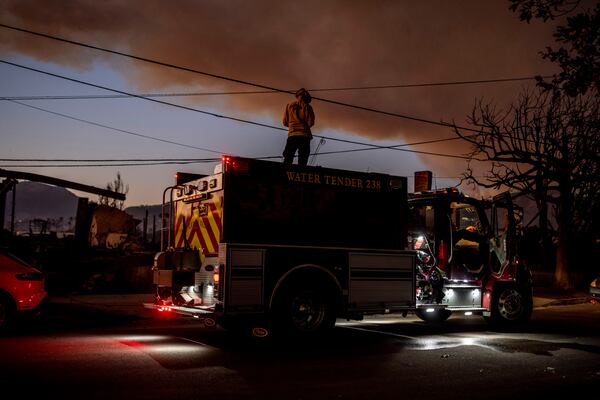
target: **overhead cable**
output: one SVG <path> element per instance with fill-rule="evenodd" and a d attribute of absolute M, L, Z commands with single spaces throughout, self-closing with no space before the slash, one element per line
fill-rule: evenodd
<path fill-rule="evenodd" d="M 89 124 L 124 133 L 145 138 L 196 149 L 219 154 L 224 154 L 225 152 L 190 145 L 154 137 L 116 128 L 106 125 L 68 115 L 43 108 L 34 106 L 7 98 L 0 98 L 0 100 L 5 100 L 27 107 L 58 116 Z M 446 138 L 434 139 L 416 142 L 407 143 L 389 146 L 389 148 L 394 148 L 405 147 L 436 143 L 459 140 L 462 138 L 458 137 L 453 137 L 451 138 Z M 380 149 L 379 147 L 365 148 L 329 152 L 320 154 L 329 154 L 374 150 Z M 318 135 L 312 135 L 314 136 L 329 139 L 328 137 L 322 137 Z M 476 135 L 468 135 L 465 137 L 471 137 Z M 366 143 L 362 145 L 371 145 Z M 386 145 L 384 148 L 388 148 Z"/>
<path fill-rule="evenodd" d="M 121 56 L 182 71 L 189 72 L 209 77 L 226 81 L 260 88 L 276 92 L 286 93 L 290 94 L 296 92 L 264 85 L 226 76 L 203 71 L 135 55 L 88 44 L 38 32 L 5 24 L 0 24 L 0 27 L 54 40 L 91 49 Z M 452 128 L 456 127 L 466 131 L 479 132 L 469 127 L 459 127 L 453 124 L 435 121 L 388 111 L 343 102 L 319 97 L 312 96 L 313 100 L 318 100 L 328 103 L 351 108 L 380 114 L 433 125 Z M 131 95 L 137 97 L 146 98 L 142 96 Z M 120 92 L 122 95 L 127 93 Z"/>
<path fill-rule="evenodd" d="M 26 66 L 0 59 L 1 63 L 36 72 L 77 83 L 113 92 L 122 94 L 160 104 L 166 105 L 215 117 L 254 125 L 282 131 L 288 131 L 285 128 L 258 122 L 206 111 L 190 107 L 155 99 L 149 98 L 119 90 L 68 77 L 50 72 Z M 421 152 L 397 148 L 405 145 L 399 145 L 385 146 L 362 142 L 336 138 L 319 135 L 312 135 L 315 137 L 320 137 L 329 140 L 381 149 L 388 149 L 409 152 L 421 153 Z M 461 138 L 455 137 L 456 138 L 439 139 L 436 141 L 442 141 L 457 140 Z M 464 156 L 448 155 L 448 157 L 470 159 L 469 157 Z M 34 106 L 29 107 L 36 108 Z"/>
<path fill-rule="evenodd" d="M 210 162 L 217 161 L 221 158 L 205 158 L 201 159 L 197 158 L 147 158 L 125 159 L 74 159 L 52 158 L 0 158 L 0 162 L 88 162 L 86 163 L 95 162 Z"/>
<path fill-rule="evenodd" d="M 215 150 L 182 143 L 137 133 L 130 131 L 121 129 L 87 120 L 49 110 L 13 100 L 6 99 L 2 99 L 27 107 L 47 113 L 84 123 L 131 135 L 161 142 L 195 149 L 218 154 L 222 154 L 222 152 Z"/>
<path fill-rule="evenodd" d="M 500 83 L 531 80 L 536 80 L 536 76 L 532 77 L 504 78 L 481 80 L 428 83 L 406 84 L 391 85 L 369 86 L 342 87 L 334 88 L 308 88 L 309 92 L 339 91 L 348 91 L 405 88 L 429 87 L 459 85 L 494 83 Z M 185 97 L 208 96 L 246 95 L 265 94 L 272 94 L 281 92 L 270 90 L 263 90 L 259 91 L 235 91 L 203 92 L 152 93 L 138 93 L 138 95 L 145 97 Z M 99 99 L 126 99 L 131 97 L 124 95 L 108 95 L 91 94 L 87 95 L 41 95 L 19 96 L 8 96 L 4 99 L 13 100 L 76 100 Z M 540 76 L 547 79 L 550 76 Z"/>

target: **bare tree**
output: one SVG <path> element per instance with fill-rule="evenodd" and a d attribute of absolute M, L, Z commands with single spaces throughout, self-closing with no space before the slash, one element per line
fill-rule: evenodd
<path fill-rule="evenodd" d="M 106 185 L 106 189 L 115 192 L 120 193 L 127 194 L 129 190 L 129 185 L 124 183 L 121 176 L 120 172 L 119 170 L 115 179 L 111 182 Z M 102 205 L 106 205 L 122 210 L 124 207 L 124 201 L 111 198 L 104 196 L 99 196 L 98 203 Z"/>
<path fill-rule="evenodd" d="M 534 18 L 544 21 L 553 20 L 568 15 L 564 24 L 557 26 L 553 36 L 558 47 L 548 47 L 541 53 L 542 57 L 558 65 L 561 71 L 548 81 L 538 77 L 538 84 L 547 89 L 560 90 L 571 96 L 593 92 L 596 96 L 600 95 L 600 2 L 596 2 L 591 8 L 592 3 L 579 0 L 510 0 L 511 4 L 509 8 L 513 11 L 518 13 L 521 20 L 529 23 Z"/>
<path fill-rule="evenodd" d="M 600 158 L 600 106 L 597 96 L 562 96 L 556 92 L 539 91 L 535 93 L 522 93 L 517 102 L 504 111 L 500 110 L 491 103 L 477 102 L 468 121 L 479 131 L 475 134 L 462 132 L 457 128 L 455 133 L 472 145 L 471 159 L 491 162 L 491 167 L 484 179 L 477 178 L 470 164 L 464 178 L 479 186 L 490 188 L 506 187 L 518 193 L 535 199 L 539 212 L 540 229 L 546 230 L 548 210 L 552 209 L 558 223 L 555 278 L 555 286 L 569 289 L 573 284 L 569 277 L 569 263 L 571 239 L 575 233 L 593 230 L 592 226 L 598 222 L 589 216 L 598 210 L 600 183 L 598 177 Z"/>

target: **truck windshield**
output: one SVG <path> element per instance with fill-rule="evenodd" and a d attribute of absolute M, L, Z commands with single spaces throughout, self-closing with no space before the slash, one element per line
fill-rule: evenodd
<path fill-rule="evenodd" d="M 410 205 L 409 210 L 407 223 L 408 233 L 408 248 L 414 249 L 418 246 L 420 247 L 422 241 L 426 239 L 427 243 L 435 243 L 434 208 L 432 205 Z"/>

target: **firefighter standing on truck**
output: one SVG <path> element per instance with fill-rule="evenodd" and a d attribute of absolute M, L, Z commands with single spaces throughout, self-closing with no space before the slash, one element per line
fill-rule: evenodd
<path fill-rule="evenodd" d="M 283 125 L 288 127 L 288 136 L 285 148 L 283 152 L 284 160 L 284 164 L 292 164 L 296 151 L 298 151 L 298 164 L 306 167 L 310 153 L 310 142 L 312 139 L 312 134 L 310 128 L 314 125 L 315 117 L 313 110 L 309 103 L 311 102 L 311 97 L 307 89 L 301 88 L 295 94 L 297 100 L 287 104 L 283 117 Z"/>

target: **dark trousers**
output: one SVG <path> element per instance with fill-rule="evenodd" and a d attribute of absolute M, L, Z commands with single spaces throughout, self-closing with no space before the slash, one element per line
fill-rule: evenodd
<path fill-rule="evenodd" d="M 304 136 L 289 136 L 287 140 L 285 148 L 283 152 L 284 160 L 284 164 L 292 164 L 296 151 L 298 151 L 298 165 L 305 166 L 307 165 L 308 160 L 310 153 L 310 142 L 311 138 Z"/>

